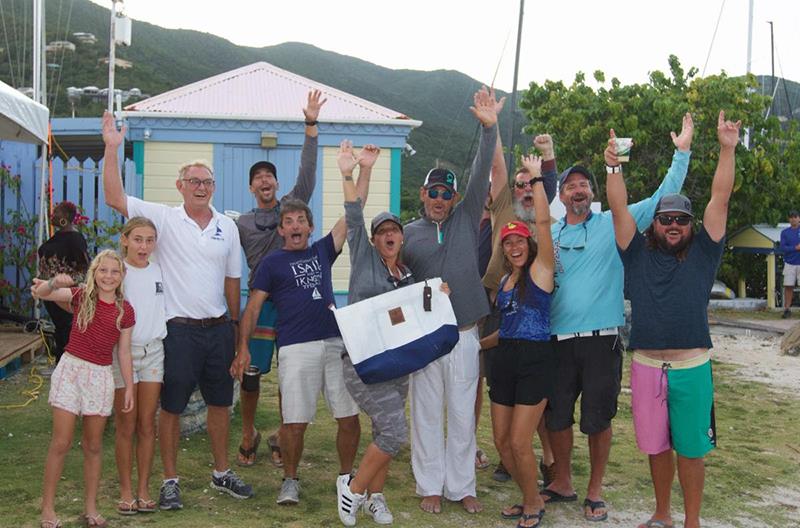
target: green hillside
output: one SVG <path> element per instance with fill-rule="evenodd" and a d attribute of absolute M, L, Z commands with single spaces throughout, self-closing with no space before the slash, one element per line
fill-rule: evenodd
<path fill-rule="evenodd" d="M 479 82 L 459 72 L 447 70 L 428 72 L 409 70 L 392 70 L 358 59 L 323 50 L 303 43 L 288 43 L 262 48 L 241 47 L 214 35 L 195 31 L 166 29 L 140 21 L 133 21 L 132 47 L 117 47 L 117 57 L 134 62 L 131 69 L 116 68 L 116 87 L 123 89 L 138 88 L 144 93 L 153 95 L 254 62 L 263 61 L 401 112 L 425 123 L 411 134 L 408 142 L 418 151 L 414 157 L 404 158 L 402 208 L 408 215 L 417 209 L 417 189 L 427 171 L 438 162 L 462 174 L 468 168 L 474 151 L 477 126 L 468 109 Z M 107 67 L 98 61 L 107 55 L 109 10 L 85 0 L 47 0 L 47 41 L 69 40 L 77 44 L 77 50 L 48 54 L 48 63 L 59 66 L 48 71 L 48 105 L 55 116 L 69 116 L 72 110 L 66 95 L 66 87 L 107 86 Z M 0 5 L 3 24 L 0 28 L 0 79 L 17 87 L 31 85 L 30 46 L 31 8 L 29 0 L 3 0 Z M 105 105 L 83 101 L 75 110 L 77 116 L 98 116 Z M 93 33 L 97 38 L 97 44 L 80 44 L 71 35 L 75 32 Z M 505 110 L 500 122 L 507 132 L 510 110 Z M 515 129 L 520 130 L 524 124 L 522 115 L 518 113 Z M 516 141 L 524 139 L 520 132 Z"/>

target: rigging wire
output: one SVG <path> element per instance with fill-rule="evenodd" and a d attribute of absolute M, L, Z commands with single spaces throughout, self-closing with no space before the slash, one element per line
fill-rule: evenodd
<path fill-rule="evenodd" d="M 59 64 L 57 78 L 55 85 L 55 89 L 52 90 L 53 103 L 50 107 L 54 113 L 58 100 L 62 78 L 64 58 L 66 54 L 66 50 L 62 48 L 61 53 L 61 58 Z M 66 40 L 69 33 L 69 29 L 71 25 L 71 17 L 74 4 L 74 0 L 70 0 L 70 3 L 64 30 L 64 40 Z M 59 22 L 60 20 L 60 9 L 59 11 Z M 50 86 L 53 86 L 52 80 Z"/>
<path fill-rule="evenodd" d="M 709 47 L 704 66 L 700 77 L 704 77 L 708 63 L 713 47 L 724 9 L 726 0 L 722 0 L 714 31 L 712 37 Z"/>
<path fill-rule="evenodd" d="M 8 38 L 8 32 L 5 19 L 5 14 L 3 8 L 3 4 L 2 0 L 0 0 L 0 21 L 2 21 L 2 26 L 4 37 L 5 42 L 5 46 L 9 65 L 9 71 L 11 79 L 11 83 L 14 88 L 18 88 L 15 78 L 14 66 L 13 63 L 11 49 Z"/>

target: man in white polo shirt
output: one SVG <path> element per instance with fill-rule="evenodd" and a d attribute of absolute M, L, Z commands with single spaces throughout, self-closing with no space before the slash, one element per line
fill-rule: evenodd
<path fill-rule="evenodd" d="M 143 201 L 126 195 L 118 172 L 118 151 L 126 130 L 117 130 L 113 116 L 106 112 L 103 118 L 103 137 L 105 144 L 105 162 L 103 172 L 105 202 L 126 217 L 143 216 L 153 220 L 158 232 L 158 245 L 155 253 L 164 273 L 168 336 L 164 339 L 165 358 L 159 426 L 159 436 L 164 475 L 159 501 L 161 510 L 182 509 L 177 470 L 177 454 L 180 435 L 179 418 L 196 386 L 200 389 L 207 406 L 207 424 L 214 464 L 211 487 L 242 499 L 253 496 L 252 488 L 241 480 L 228 466 L 229 408 L 233 398 L 233 376 L 240 377 L 250 357 L 234 357 L 235 326 L 239 318 L 241 261 L 239 234 L 235 223 L 210 206 L 215 187 L 213 169 L 204 161 L 187 163 L 179 171 L 176 186 L 183 198 L 183 204 L 175 208 Z"/>

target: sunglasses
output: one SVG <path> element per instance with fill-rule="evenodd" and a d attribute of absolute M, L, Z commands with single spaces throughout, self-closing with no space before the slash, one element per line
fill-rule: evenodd
<path fill-rule="evenodd" d="M 674 216 L 661 214 L 655 217 L 662 226 L 669 226 L 673 223 L 677 223 L 679 226 L 685 226 L 690 224 L 693 219 L 689 216 L 684 215 L 678 216 Z"/>
<path fill-rule="evenodd" d="M 584 249 L 588 240 L 588 232 L 586 222 L 582 223 L 584 235 L 583 239 L 583 243 L 579 245 L 576 242 L 569 246 L 561 244 L 561 236 L 564 229 L 568 225 L 565 223 L 561 228 L 558 234 L 555 246 L 563 250 L 567 251 L 574 250 L 579 251 Z"/>
<path fill-rule="evenodd" d="M 428 190 L 428 194 L 429 198 L 434 199 L 440 196 L 443 200 L 448 201 L 452 199 L 454 195 L 454 193 L 448 189 L 441 190 L 439 189 L 432 188 Z"/>
<path fill-rule="evenodd" d="M 530 187 L 532 188 L 534 183 L 537 178 L 533 176 L 530 180 L 526 181 L 516 181 L 514 184 L 517 189 L 523 189 L 526 187 Z"/>
<path fill-rule="evenodd" d="M 202 180 L 197 178 L 184 178 L 181 180 L 185 182 L 192 188 L 198 188 L 202 185 L 206 188 L 213 188 L 215 185 L 215 179 L 206 179 Z"/>

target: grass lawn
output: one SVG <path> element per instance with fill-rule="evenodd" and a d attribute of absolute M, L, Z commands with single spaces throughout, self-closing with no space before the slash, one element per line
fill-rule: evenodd
<path fill-rule="evenodd" d="M 715 368 L 719 448 L 707 458 L 707 476 L 703 517 L 715 526 L 798 526 L 799 507 L 781 499 L 784 488 L 797 496 L 800 459 L 800 406 L 797 397 L 773 391 L 766 385 L 735 379 L 732 368 L 716 363 Z M 299 507 L 279 507 L 274 502 L 282 473 L 269 463 L 264 441 L 260 458 L 253 468 L 237 469 L 257 491 L 252 500 L 238 501 L 209 489 L 210 458 L 208 438 L 204 434 L 182 439 L 179 463 L 185 508 L 181 511 L 122 517 L 114 513 L 118 496 L 113 451 L 113 427 L 107 427 L 99 509 L 116 526 L 202 527 L 341 526 L 335 511 L 335 478 L 338 467 L 334 444 L 334 422 L 321 404 L 317 422 L 309 427 L 300 472 L 303 489 Z M 21 410 L 0 410 L 0 466 L 3 470 L 0 486 L 0 527 L 37 527 L 43 466 L 50 435 L 51 424 L 46 381 L 38 400 Z M 478 473 L 478 492 L 486 511 L 477 515 L 464 514 L 458 504 L 445 503 L 443 515 L 429 515 L 419 511 L 408 454 L 406 449 L 392 466 L 386 492 L 397 526 L 432 527 L 514 526 L 513 522 L 500 520 L 499 508 L 520 498 L 514 483 L 499 484 L 491 479 L 491 469 Z M 605 497 L 610 509 L 610 526 L 630 525 L 627 519 L 645 520 L 654 506 L 646 460 L 635 448 L 628 391 L 622 393 L 615 425 L 614 443 L 607 473 Z M 77 440 L 67 461 L 56 507 L 66 526 L 78 526 L 77 519 L 82 510 L 81 452 Z M 275 374 L 265 377 L 257 424 L 265 432 L 277 426 Z M 543 523 L 545 527 L 585 526 L 577 504 L 551 506 Z M 588 475 L 588 452 L 584 438 L 577 433 L 574 460 L 575 485 L 582 502 Z M 19 391 L 29 386 L 26 367 L 22 373 L 0 383 L 0 405 L 22 401 Z M 479 443 L 496 463 L 497 456 L 493 449 L 486 404 L 478 433 Z M 238 411 L 233 418 L 230 453 L 238 446 L 240 423 Z M 676 525 L 682 525 L 680 492 L 676 482 L 673 499 Z M 157 454 L 151 491 L 156 498 L 161 466 Z M 362 449 L 370 435 L 368 420 L 362 416 Z M 372 526 L 371 519 L 359 516 L 359 526 Z M 631 358 L 626 358 L 625 387 Z"/>

